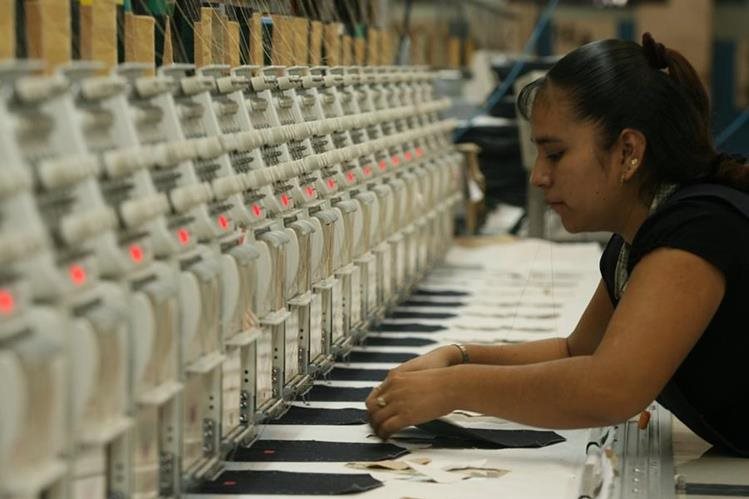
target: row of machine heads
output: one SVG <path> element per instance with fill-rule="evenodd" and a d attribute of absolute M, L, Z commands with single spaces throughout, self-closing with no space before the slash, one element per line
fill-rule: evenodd
<path fill-rule="evenodd" d="M 32 62 L 0 64 L 0 380 L 0 497 L 16 499 L 139 498 L 176 497 L 220 471 L 224 457 L 238 445 L 251 445 L 260 424 L 280 415 L 364 335 L 446 251 L 453 234 L 453 210 L 461 198 L 461 158 L 449 140 L 454 123 L 437 115 L 450 104 L 433 96 L 433 74 L 423 68 L 193 67 L 180 64 L 157 69 L 129 64 L 104 77 L 97 65 L 80 63 L 43 77 Z"/>

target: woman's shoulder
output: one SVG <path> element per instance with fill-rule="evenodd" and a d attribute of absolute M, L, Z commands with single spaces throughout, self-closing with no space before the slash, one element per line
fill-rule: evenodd
<path fill-rule="evenodd" d="M 632 256 L 636 260 L 658 247 L 668 247 L 685 250 L 701 256 L 725 271 L 733 270 L 736 264 L 749 265 L 749 214 L 744 214 L 736 204 L 731 201 L 716 195 L 702 195 L 691 197 L 679 197 L 677 192 L 674 200 L 668 201 L 644 222 L 633 241 Z"/>
<path fill-rule="evenodd" d="M 678 190 L 668 199 L 643 223 L 642 230 L 637 232 L 638 237 L 655 229 L 665 229 L 684 226 L 687 222 L 695 229 L 703 228 L 703 224 L 725 228 L 736 227 L 749 227 L 749 193 L 710 184 L 703 185 L 685 188 Z"/>

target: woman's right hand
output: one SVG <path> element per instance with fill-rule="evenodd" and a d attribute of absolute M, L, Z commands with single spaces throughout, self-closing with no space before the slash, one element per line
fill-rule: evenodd
<path fill-rule="evenodd" d="M 443 368 L 462 363 L 462 356 L 460 350 L 454 345 L 447 345 L 435 349 L 427 353 L 413 359 L 407 361 L 392 370 L 396 372 L 419 371 L 428 369 Z"/>

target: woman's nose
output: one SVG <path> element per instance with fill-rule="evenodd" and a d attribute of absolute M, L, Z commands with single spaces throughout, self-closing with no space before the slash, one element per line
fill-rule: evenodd
<path fill-rule="evenodd" d="M 540 164 L 540 161 L 537 159 L 531 172 L 530 181 L 533 186 L 540 188 L 545 188 L 549 186 L 551 182 L 550 173 L 549 169 Z"/>

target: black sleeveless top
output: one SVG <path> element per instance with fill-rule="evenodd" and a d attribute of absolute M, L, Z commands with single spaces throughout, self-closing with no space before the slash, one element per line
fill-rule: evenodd
<path fill-rule="evenodd" d="M 726 280 L 725 296 L 709 325 L 659 396 L 657 400 L 693 431 L 712 444 L 749 458 L 749 314 L 749 212 L 741 213 L 749 204 L 749 195 L 730 189 L 730 196 L 736 203 L 721 197 L 719 188 L 717 194 L 682 197 L 678 191 L 645 220 L 633 240 L 628 265 L 630 274 L 639 261 L 652 250 L 663 246 L 691 252 L 709 262 L 722 272 Z M 613 305 L 617 304 L 614 292 L 614 278 L 617 258 L 624 239 L 615 234 L 608 243 L 600 260 L 601 273 Z"/>

